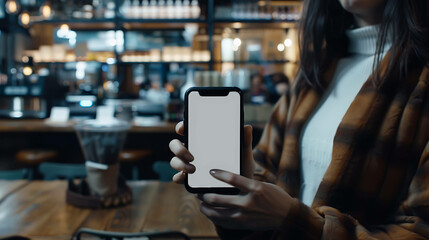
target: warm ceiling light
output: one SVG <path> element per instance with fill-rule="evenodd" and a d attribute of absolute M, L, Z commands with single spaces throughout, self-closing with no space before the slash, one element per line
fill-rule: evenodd
<path fill-rule="evenodd" d="M 67 24 L 63 24 L 60 26 L 60 30 L 68 32 L 70 29 L 68 25 Z"/>
<path fill-rule="evenodd" d="M 6 5 L 5 3 L 6 12 L 10 14 L 15 14 L 19 12 L 20 11 L 20 7 L 19 3 L 15 0 L 7 0 Z"/>
<path fill-rule="evenodd" d="M 238 29 L 243 27 L 243 24 L 239 22 L 235 22 L 233 23 L 232 24 L 232 28 Z"/>
<path fill-rule="evenodd" d="M 19 21 L 21 25 L 26 26 L 28 26 L 31 20 L 30 15 L 27 11 L 25 11 L 21 13 L 19 17 Z"/>
<path fill-rule="evenodd" d="M 242 42 L 240 38 L 235 38 L 233 41 L 233 45 L 238 47 L 241 46 Z"/>
<path fill-rule="evenodd" d="M 279 52 L 283 52 L 285 49 L 285 45 L 282 43 L 281 43 L 277 45 L 277 49 Z"/>
<path fill-rule="evenodd" d="M 284 45 L 287 47 L 293 46 L 292 45 L 292 40 L 288 38 L 284 41 Z"/>
<path fill-rule="evenodd" d="M 51 5 L 48 1 L 46 2 L 41 6 L 40 11 L 40 12 L 43 17 L 43 18 L 48 19 L 52 16 L 52 12 Z"/>
<path fill-rule="evenodd" d="M 28 66 L 27 66 L 23 68 L 23 74 L 26 76 L 30 76 L 33 72 L 32 68 Z"/>

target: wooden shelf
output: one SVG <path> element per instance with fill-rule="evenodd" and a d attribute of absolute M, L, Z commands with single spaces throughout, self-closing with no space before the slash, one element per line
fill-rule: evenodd
<path fill-rule="evenodd" d="M 166 19 L 136 19 L 124 18 L 120 18 L 119 21 L 123 23 L 206 23 L 207 21 L 208 20 L 197 18 L 199 19 L 193 19 L 195 18 L 189 19 L 176 19 L 172 18 Z"/>
<path fill-rule="evenodd" d="M 39 21 L 35 21 L 31 23 L 31 25 L 40 24 L 48 24 L 55 25 L 68 24 L 71 29 L 88 30 L 114 30 L 115 28 L 120 29 L 128 30 L 149 29 L 171 29 L 184 28 L 186 23 L 191 23 L 204 24 L 208 21 L 204 19 L 138 19 L 118 18 L 115 19 L 56 19 Z"/>
<path fill-rule="evenodd" d="M 122 61 L 117 63 L 123 65 L 141 64 L 171 64 L 175 63 L 180 64 L 208 64 L 211 62 L 209 61 L 192 61 L 188 62 L 182 61 L 169 61 L 151 62 L 124 62 Z"/>
<path fill-rule="evenodd" d="M 174 21 L 166 22 L 158 22 L 154 21 L 156 22 L 123 22 L 121 25 L 123 30 L 128 31 L 152 30 L 171 30 L 184 29 L 186 24 L 190 23 L 192 22 L 172 22 Z M 208 23 L 204 22 L 193 22 L 191 23 L 198 24 L 198 27 L 202 28 L 206 28 Z"/>
<path fill-rule="evenodd" d="M 289 20 L 271 19 L 259 19 L 237 18 L 217 18 L 219 19 L 214 19 L 214 22 L 217 23 L 232 23 L 236 22 L 247 23 L 265 23 L 263 24 L 270 23 L 286 23 L 284 22 L 294 23 L 297 21 L 295 20 Z"/>
<path fill-rule="evenodd" d="M 224 28 L 245 29 L 284 29 L 296 27 L 297 22 L 293 21 L 270 21 L 272 20 L 263 21 L 257 20 L 259 21 L 254 21 L 249 19 L 246 21 L 233 20 L 229 20 L 215 21 L 214 23 L 214 27 L 217 28 Z"/>
<path fill-rule="evenodd" d="M 262 65 L 273 64 L 279 64 L 292 63 L 291 61 L 287 60 L 249 60 L 245 61 L 214 61 L 215 64 L 224 63 L 242 64 L 258 64 Z"/>
<path fill-rule="evenodd" d="M 71 23 L 114 23 L 115 19 L 105 19 L 107 18 L 100 19 L 94 18 L 92 19 L 51 19 L 47 20 L 35 21 L 31 22 L 31 24 L 52 24 Z"/>
<path fill-rule="evenodd" d="M 53 19 L 51 20 L 35 21 L 31 23 L 31 25 L 40 24 L 48 24 L 55 25 L 68 24 L 71 29 L 88 30 L 114 30 L 115 28 L 115 23 L 114 19 Z"/>
<path fill-rule="evenodd" d="M 73 61 L 57 62 L 34 62 L 35 65 L 58 65 L 70 63 L 76 63 L 80 62 L 91 63 L 97 63 L 106 64 L 106 62 L 102 62 L 93 60 L 89 61 Z"/>
<path fill-rule="evenodd" d="M 295 63 L 295 62 L 288 60 L 247 60 L 242 61 L 213 61 L 214 64 L 230 63 L 235 64 L 258 64 L 262 65 L 273 64 L 278 64 Z M 174 64 L 172 63 L 181 64 L 208 64 L 211 62 L 209 61 L 188 61 L 190 62 L 182 61 L 166 61 L 152 62 L 134 61 L 130 62 L 122 61 L 118 61 L 117 64 L 123 65 L 144 64 Z M 72 61 L 70 62 L 36 62 L 33 64 L 40 65 L 47 65 L 49 64 L 54 65 L 58 65 L 70 63 L 85 62 L 92 62 L 97 63 L 106 64 L 106 62 L 92 61 Z M 26 63 L 21 63 L 24 64 Z"/>
<path fill-rule="evenodd" d="M 184 28 L 187 23 L 194 23 L 199 24 L 200 27 L 204 27 L 208 24 L 208 20 L 204 19 L 138 19 L 119 18 L 115 19 L 57 19 L 38 21 L 31 22 L 31 25 L 40 24 L 48 24 L 55 25 L 68 24 L 71 29 L 90 30 L 114 30 L 114 28 L 128 30 L 151 29 L 176 29 Z M 293 20 L 265 19 L 249 19 L 227 18 L 221 18 L 212 20 L 216 27 L 248 28 L 289 28 L 295 26 L 297 21 Z"/>
<path fill-rule="evenodd" d="M 171 64 L 175 63 L 180 64 L 208 64 L 211 62 L 209 61 L 191 61 L 187 62 L 183 61 L 169 61 L 149 62 L 141 62 L 137 61 L 129 62 L 119 61 L 114 64 L 126 65 L 139 64 Z M 71 61 L 69 62 L 34 62 L 35 65 L 60 65 L 70 63 L 84 62 L 89 63 L 97 63 L 106 64 L 106 62 L 92 61 Z M 27 63 L 17 62 L 16 64 L 29 64 Z"/>
<path fill-rule="evenodd" d="M 40 18 L 31 18 L 34 20 L 41 20 L 31 22 L 30 27 L 36 25 L 35 27 L 40 33 L 45 27 L 53 31 L 62 24 L 68 24 L 71 29 L 77 31 L 98 31 L 119 30 L 124 32 L 131 31 L 140 32 L 163 31 L 162 37 L 165 31 L 172 30 L 183 30 L 187 24 L 191 24 L 198 25 L 199 30 L 199 34 L 205 34 L 209 37 L 203 41 L 207 43 L 207 48 L 210 52 L 212 61 L 194 61 L 186 62 L 178 61 L 142 62 L 138 61 L 126 62 L 121 61 L 122 59 L 129 60 L 144 59 L 142 58 L 120 58 L 125 54 L 117 49 L 113 49 L 116 58 L 115 65 L 125 68 L 134 64 L 177 64 L 188 65 L 195 64 L 199 66 L 213 70 L 213 64 L 231 63 L 236 65 L 257 64 L 261 65 L 278 64 L 285 64 L 291 62 L 287 60 L 269 60 L 247 61 L 224 61 L 214 60 L 215 56 L 214 50 L 218 35 L 219 29 L 227 28 L 236 29 L 277 29 L 284 30 L 296 27 L 297 20 L 267 19 L 232 18 L 231 15 L 216 15 L 216 11 L 217 4 L 230 5 L 226 2 L 222 3 L 215 3 L 215 0 L 207 0 L 201 5 L 202 15 L 198 18 L 175 19 L 171 18 L 152 19 L 146 18 L 129 18 L 124 15 L 120 14 L 120 4 L 116 4 L 115 12 L 116 16 L 112 18 L 78 19 L 65 19 L 60 13 L 54 16 L 60 19 L 43 20 Z M 284 5 L 303 5 L 301 0 L 291 0 L 287 1 L 274 1 L 269 4 Z M 82 61 L 74 61 L 72 62 L 40 62 L 35 64 L 40 65 L 59 64 L 57 65 Z M 124 35 L 124 49 L 128 49 L 126 40 L 127 34 Z M 269 1 L 259 1 L 260 4 L 268 4 Z M 104 64 L 108 63 L 95 61 L 83 61 L 86 62 L 94 62 Z M 118 70 L 116 78 L 120 78 L 119 74 L 123 74 Z M 286 15 L 292 17 L 295 15 Z"/>

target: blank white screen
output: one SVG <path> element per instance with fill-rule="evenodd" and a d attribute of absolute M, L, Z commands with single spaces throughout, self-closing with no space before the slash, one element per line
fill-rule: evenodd
<path fill-rule="evenodd" d="M 231 92 L 226 96 L 201 96 L 198 92 L 194 91 L 188 95 L 188 149 L 193 154 L 194 158 L 193 164 L 195 165 L 196 169 L 195 173 L 188 175 L 188 185 L 194 188 L 232 187 L 230 185 L 216 179 L 209 174 L 210 169 L 220 169 L 229 171 L 233 173 L 240 174 L 240 96 L 238 92 Z"/>

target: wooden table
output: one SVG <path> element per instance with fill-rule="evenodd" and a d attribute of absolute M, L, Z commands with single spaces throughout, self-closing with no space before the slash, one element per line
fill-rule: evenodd
<path fill-rule="evenodd" d="M 146 181 L 128 182 L 133 191 L 133 203 L 127 206 L 111 209 L 83 209 L 65 204 L 65 197 L 66 181 L 0 181 L 0 236 L 16 235 L 27 236 L 33 239 L 70 239 L 77 230 L 82 227 L 108 231 L 127 232 L 147 232 L 171 230 L 179 230 L 194 239 L 218 239 L 213 225 L 199 210 L 199 203 L 195 196 L 186 192 L 185 187 L 171 183 L 163 183 L 156 181 Z"/>

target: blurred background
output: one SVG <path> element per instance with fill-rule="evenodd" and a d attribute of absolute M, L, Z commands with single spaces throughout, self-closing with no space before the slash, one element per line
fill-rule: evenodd
<path fill-rule="evenodd" d="M 31 178 L 42 178 L 37 166 L 45 162 L 70 163 L 83 163 L 84 159 L 75 133 L 72 127 L 75 122 L 112 115 L 132 123 L 120 160 L 124 163 L 121 170 L 127 178 L 142 179 L 159 178 L 161 174 L 154 169 L 155 162 L 168 162 L 171 157 L 167 144 L 175 135 L 174 124 L 183 119 L 183 95 L 187 88 L 194 86 L 235 86 L 243 89 L 245 104 L 245 121 L 255 125 L 255 144 L 272 109 L 273 105 L 293 80 L 296 73 L 298 60 L 297 23 L 301 15 L 302 1 L 252 0 L 110 0 L 0 0 L 0 171 L 26 169 L 31 172 Z"/>

